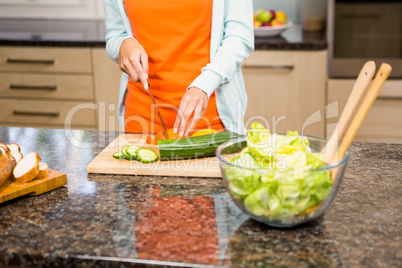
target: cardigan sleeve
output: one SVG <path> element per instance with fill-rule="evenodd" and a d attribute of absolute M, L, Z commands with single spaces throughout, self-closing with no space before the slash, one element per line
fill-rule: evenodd
<path fill-rule="evenodd" d="M 253 9 L 252 0 L 225 0 L 224 17 L 224 24 L 222 41 L 216 53 L 209 64 L 202 68 L 201 73 L 192 83 L 189 87 L 196 87 L 201 89 L 206 92 L 209 98 L 212 93 L 224 83 L 229 83 L 231 79 L 242 63 L 251 53 L 254 49 L 253 13 Z M 213 50 L 211 53 L 215 53 Z"/>
<path fill-rule="evenodd" d="M 120 9 L 118 0 L 104 0 L 105 14 L 106 36 L 106 51 L 110 58 L 118 64 L 118 60 L 120 48 L 121 45 L 124 40 L 130 38 L 135 40 L 132 35 L 132 34 L 127 32 L 127 25 L 124 24 L 123 18 Z"/>

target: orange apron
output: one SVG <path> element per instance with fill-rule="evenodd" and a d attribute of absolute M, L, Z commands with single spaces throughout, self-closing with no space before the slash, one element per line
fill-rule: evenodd
<path fill-rule="evenodd" d="M 151 87 L 155 98 L 167 128 L 173 128 L 181 98 L 190 84 L 201 72 L 201 68 L 209 64 L 212 15 L 212 0 L 150 0 L 146 1 L 136 0 L 124 0 L 125 9 L 131 24 L 133 35 L 144 48 L 148 55 L 149 70 L 148 74 Z M 135 82 L 130 78 L 127 87 L 125 118 L 125 132 L 156 133 L 163 130 L 148 94 L 143 88 L 140 82 Z M 195 129 L 213 128 L 217 130 L 223 130 L 224 126 L 218 114 L 214 92 L 210 97 L 207 109 L 203 117 L 197 125 Z"/>

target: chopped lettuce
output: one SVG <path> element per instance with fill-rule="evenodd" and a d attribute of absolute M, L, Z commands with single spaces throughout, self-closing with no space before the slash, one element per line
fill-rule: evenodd
<path fill-rule="evenodd" d="M 290 131 L 285 135 L 272 134 L 259 123 L 253 123 L 247 137 L 247 147 L 240 152 L 232 161 L 235 166 L 226 169 L 226 175 L 230 192 L 234 198 L 242 200 L 246 209 L 255 215 L 265 217 L 274 220 L 296 215 L 309 207 L 317 204 L 329 195 L 332 183 L 329 171 L 323 170 L 314 170 L 322 165 L 322 158 L 320 154 L 312 152 L 309 146 L 309 139 L 299 136 L 297 131 Z"/>

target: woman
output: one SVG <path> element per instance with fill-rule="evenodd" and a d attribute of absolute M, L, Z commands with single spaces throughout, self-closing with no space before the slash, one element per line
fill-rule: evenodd
<path fill-rule="evenodd" d="M 227 130 L 240 133 L 244 132 L 244 117 L 247 101 L 240 65 L 253 50 L 254 45 L 252 0 L 157 0 L 147 1 L 125 0 L 104 0 L 105 5 L 106 39 L 106 49 L 109 56 L 118 63 L 123 73 L 120 84 L 119 103 L 119 122 L 126 132 L 143 132 L 157 133 L 162 129 L 147 92 L 149 82 L 167 128 L 173 128 L 175 133 L 186 136 L 195 129 L 210 128 Z"/>

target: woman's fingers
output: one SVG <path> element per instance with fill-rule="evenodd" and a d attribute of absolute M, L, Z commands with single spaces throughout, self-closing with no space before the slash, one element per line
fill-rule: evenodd
<path fill-rule="evenodd" d="M 147 78 L 146 74 L 142 67 L 141 62 L 140 64 L 139 59 L 136 59 L 132 61 L 132 63 L 137 74 L 139 79 L 136 80 L 139 81 L 140 81 L 145 89 L 147 90 L 148 89 L 148 85 Z"/>
<path fill-rule="evenodd" d="M 205 112 L 205 111 L 202 104 L 199 102 L 194 112 L 194 115 L 192 120 L 191 123 L 187 129 L 185 133 L 185 136 L 189 135 L 193 130 L 196 126 L 202 117 Z"/>
<path fill-rule="evenodd" d="M 145 53 L 141 53 L 140 59 L 141 61 L 142 67 L 145 73 L 146 73 L 147 78 L 148 80 L 148 73 L 149 69 L 148 62 L 148 55 L 144 52 Z"/>
<path fill-rule="evenodd" d="M 148 65 L 148 56 L 142 46 L 135 41 L 131 39 L 125 39 L 121 45 L 119 53 L 119 61 L 120 69 L 128 74 L 135 81 L 141 81 L 141 82 L 145 89 L 148 89 L 148 83 L 147 81 L 149 68 Z"/>
<path fill-rule="evenodd" d="M 173 129 L 173 132 L 176 133 L 177 133 L 180 125 L 181 117 L 180 118 L 179 114 L 177 114 Z M 179 109 L 180 111 L 180 108 Z"/>
<path fill-rule="evenodd" d="M 180 136 L 187 136 L 195 127 L 202 117 L 206 110 L 207 106 L 207 96 L 205 92 L 198 88 L 192 87 L 188 89 L 182 98 L 174 126 L 174 131 L 176 134 L 178 130 Z M 194 113 L 193 119 L 190 125 L 186 130 L 187 125 L 191 116 Z"/>
<path fill-rule="evenodd" d="M 189 103 L 189 99 L 183 96 L 183 97 L 180 103 L 178 111 L 174 125 L 174 133 L 176 133 L 178 132 L 180 128 L 181 122 L 184 116 L 184 112 L 186 109 Z"/>
<path fill-rule="evenodd" d="M 190 101 L 186 108 L 183 112 L 181 116 L 181 119 L 179 129 L 179 135 L 181 136 L 185 136 L 186 131 L 186 127 L 191 115 L 192 115 L 197 106 L 199 102 L 199 99 L 195 98 Z"/>
<path fill-rule="evenodd" d="M 127 73 L 133 80 L 134 81 L 138 81 L 139 79 L 137 72 L 136 72 L 131 63 L 132 62 L 128 62 L 123 65 L 124 66 L 123 71 Z"/>

